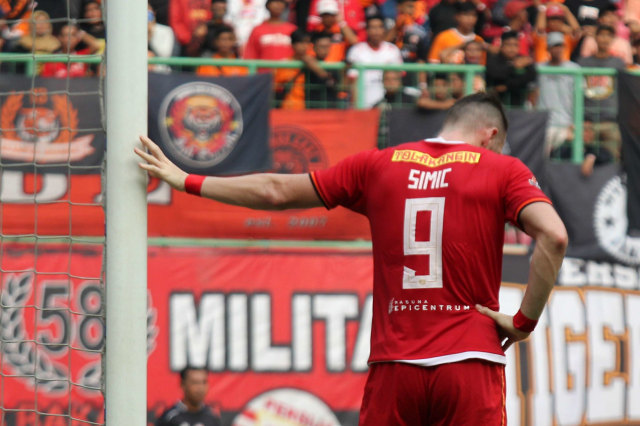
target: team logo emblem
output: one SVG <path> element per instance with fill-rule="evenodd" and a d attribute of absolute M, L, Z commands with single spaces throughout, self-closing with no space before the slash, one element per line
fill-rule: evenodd
<path fill-rule="evenodd" d="M 84 393 L 92 394 L 101 392 L 102 386 L 101 350 L 104 344 L 104 323 L 102 317 L 102 290 L 97 284 L 88 282 L 70 285 L 56 280 L 41 281 L 36 285 L 33 273 L 8 274 L 1 289 L 0 310 L 0 355 L 3 360 L 3 368 L 8 368 L 15 377 L 21 377 L 31 387 L 48 394 L 67 393 L 69 383 L 78 384 Z M 156 310 L 149 294 L 147 316 L 147 353 L 152 353 L 155 348 L 158 331 Z M 39 309 L 30 308 L 38 301 Z M 80 348 L 84 349 L 81 357 L 77 357 Z M 38 320 L 33 321 L 34 315 L 39 315 Z"/>
<path fill-rule="evenodd" d="M 162 102 L 159 113 L 159 130 L 165 144 L 172 153 L 186 165 L 196 168 L 207 168 L 219 164 L 232 152 L 243 132 L 243 123 L 241 107 L 237 100 L 229 91 L 218 85 L 204 82 L 192 82 L 180 86 L 171 91 Z"/>
<path fill-rule="evenodd" d="M 273 160 L 273 167 L 272 171 L 275 173 L 303 173 L 324 168 L 328 166 L 327 156 L 325 151 L 317 137 L 312 133 L 297 126 L 287 125 L 273 127 L 270 145 L 272 150 Z"/>
<path fill-rule="evenodd" d="M 10 94 L 0 108 L 0 125 L 3 130 L 0 148 L 0 155 L 3 159 L 41 163 L 76 161 L 80 160 L 93 153 L 95 149 L 91 146 L 94 136 L 90 135 L 78 136 L 78 111 L 73 105 L 66 94 L 57 94 L 49 95 L 46 88 L 35 88 L 29 96 L 19 93 Z"/>
<path fill-rule="evenodd" d="M 339 422 L 332 410 L 322 401 L 314 395 L 301 390 L 288 388 L 282 388 L 269 391 L 258 396 L 251 400 L 240 414 L 234 419 L 232 426 L 288 425 L 309 425 L 340 426 Z"/>
<path fill-rule="evenodd" d="M 541 189 L 541 188 L 536 178 L 534 177 L 533 177 L 528 180 L 530 185 L 535 187 L 539 189 Z"/>
<path fill-rule="evenodd" d="M 599 244 L 605 251 L 618 260 L 627 264 L 640 265 L 640 237 L 635 237 L 628 235 L 628 220 L 626 211 L 627 191 L 626 185 L 620 176 L 616 176 L 606 183 L 597 198 L 594 209 L 594 227 L 596 238 Z"/>

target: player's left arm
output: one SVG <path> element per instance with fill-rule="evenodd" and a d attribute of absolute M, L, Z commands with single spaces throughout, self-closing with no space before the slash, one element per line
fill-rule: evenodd
<path fill-rule="evenodd" d="M 280 174 L 262 173 L 250 175 L 233 177 L 206 177 L 202 183 L 199 195 L 224 203 L 256 209 L 269 210 L 281 210 L 286 209 L 319 207 L 323 205 L 312 184 L 308 174 Z M 150 176 L 158 178 L 168 183 L 174 188 L 180 191 L 185 191 L 185 184 L 188 174 L 170 161 L 156 144 L 147 137 L 141 136 L 140 140 L 148 152 L 138 148 L 133 149 L 144 162 L 139 163 L 140 167 L 148 172 Z"/>
<path fill-rule="evenodd" d="M 529 321 L 534 326 L 541 314 L 553 288 L 568 244 L 568 238 L 566 229 L 554 208 L 546 202 L 533 202 L 522 209 L 519 216 L 519 222 L 526 233 L 536 241 L 530 264 L 528 282 L 518 315 L 523 315 L 525 321 Z M 494 319 L 498 326 L 500 337 L 504 339 L 503 347 L 504 351 L 512 344 L 529 336 L 530 332 L 524 331 L 514 316 L 507 315 L 481 306 L 476 306 L 480 312 Z"/>

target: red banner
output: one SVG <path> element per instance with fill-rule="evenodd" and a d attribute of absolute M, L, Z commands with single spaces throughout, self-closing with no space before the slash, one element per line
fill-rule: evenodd
<path fill-rule="evenodd" d="M 188 364 L 206 366 L 211 372 L 209 402 L 240 426 L 245 418 L 310 418 L 318 425 L 344 424 L 338 417 L 356 415 L 361 399 L 369 348 L 372 262 L 370 250 L 170 248 L 151 248 L 149 253 L 148 370 L 148 398 L 151 423 L 165 407 L 182 397 L 177 372 Z M 17 377 L 0 377 L 4 391 L 3 407 L 27 410 L 38 408 L 41 412 L 66 413 L 69 408 L 76 419 L 102 421 L 102 398 L 100 392 L 100 350 L 103 344 L 104 327 L 102 320 L 93 315 L 101 313 L 102 301 L 98 280 L 72 278 L 61 271 L 68 271 L 74 276 L 99 276 L 102 255 L 99 249 L 49 246 L 37 258 L 39 274 L 16 272 L 2 274 L 2 336 L 5 341 L 35 340 L 40 343 L 3 344 L 2 373 Z M 33 245 L 7 245 L 4 250 L 3 270 L 24 271 L 36 264 Z M 33 412 L 15 412 L 6 417 L 8 425 L 27 425 L 35 419 Z M 40 379 L 36 385 L 32 377 L 35 368 Z"/>
<path fill-rule="evenodd" d="M 166 184 L 152 181 L 150 185 L 149 204 L 149 235 L 156 237 L 243 238 L 315 239 L 336 240 L 369 239 L 367 219 L 341 208 L 330 212 L 323 208 L 301 211 L 265 212 L 224 205 L 174 191 Z M 78 235 L 104 235 L 104 213 L 96 203 L 100 200 L 100 177 L 95 175 L 33 174 L 4 170 L 2 176 L 3 234 Z M 271 147 L 275 171 L 289 173 L 302 173 L 330 166 L 347 156 L 376 146 L 378 111 L 347 111 L 335 110 L 291 111 L 273 110 L 271 117 Z"/>
<path fill-rule="evenodd" d="M 329 249 L 171 248 L 151 247 L 148 260 L 149 296 L 147 322 L 149 422 L 153 422 L 163 409 L 181 397 L 177 372 L 187 364 L 207 367 L 211 372 L 207 402 L 221 411 L 224 424 L 234 426 L 275 424 L 310 425 L 355 425 L 364 386 L 371 320 L 372 258 L 369 250 Z M 68 424 L 68 418 L 40 415 L 37 422 L 35 413 L 70 414 L 76 419 L 103 422 L 100 352 L 103 344 L 102 302 L 99 279 L 102 256 L 101 247 L 39 244 L 37 251 L 34 246 L 4 243 L 1 259 L 0 374 L 0 407 L 7 409 L 0 418 L 0 426 L 16 426 Z M 605 264 L 588 264 L 583 272 L 578 259 L 566 259 L 570 264 L 560 275 L 574 284 L 556 287 L 532 337 L 508 350 L 506 371 L 508 424 L 548 423 L 569 424 L 637 424 L 640 420 L 640 371 L 634 363 L 640 343 L 640 291 L 628 281 L 606 281 L 606 271 L 616 271 Z M 523 297 L 524 285 L 504 284 L 500 294 L 501 311 L 515 313 Z M 602 281 L 579 281 L 580 277 L 600 277 Z M 517 266 L 508 256 L 507 269 Z"/>

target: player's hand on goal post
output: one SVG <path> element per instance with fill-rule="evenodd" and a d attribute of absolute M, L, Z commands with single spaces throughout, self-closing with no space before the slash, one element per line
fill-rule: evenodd
<path fill-rule="evenodd" d="M 139 148 L 134 148 L 135 153 L 145 161 L 138 164 L 140 167 L 148 172 L 151 177 L 155 177 L 167 182 L 174 188 L 181 191 L 185 190 L 185 180 L 188 174 L 182 170 L 169 160 L 157 144 L 147 137 L 140 135 L 140 140 L 148 152 L 146 152 Z"/>

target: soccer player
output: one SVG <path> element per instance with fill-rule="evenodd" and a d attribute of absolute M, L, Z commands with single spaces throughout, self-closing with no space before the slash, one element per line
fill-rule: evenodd
<path fill-rule="evenodd" d="M 203 403 L 208 391 L 208 373 L 206 369 L 187 366 L 180 372 L 181 386 L 183 393 L 183 398 L 174 405 L 166 410 L 156 422 L 156 426 L 218 426 L 222 425 L 219 415 L 215 414 L 210 407 Z"/>
<path fill-rule="evenodd" d="M 177 189 L 230 204 L 260 209 L 274 209 L 343 206 L 367 216 L 371 226 L 374 259 L 373 316 L 369 370 L 360 416 L 360 425 L 410 425 L 423 424 L 456 425 L 479 424 L 496 425 L 505 423 L 504 351 L 515 342 L 527 338 L 533 330 L 552 289 L 569 239 L 563 224 L 529 170 L 517 158 L 501 155 L 508 125 L 500 103 L 495 97 L 481 92 L 461 99 L 449 110 L 439 137 L 353 155 L 329 169 L 298 175 L 259 174 L 226 178 L 189 175 L 170 162 L 150 139 L 140 138 L 150 153 L 135 148 L 142 161 L 140 167 Z M 506 220 L 516 224 L 536 240 L 527 287 L 519 311 L 514 316 L 498 313 L 504 225 Z"/>

